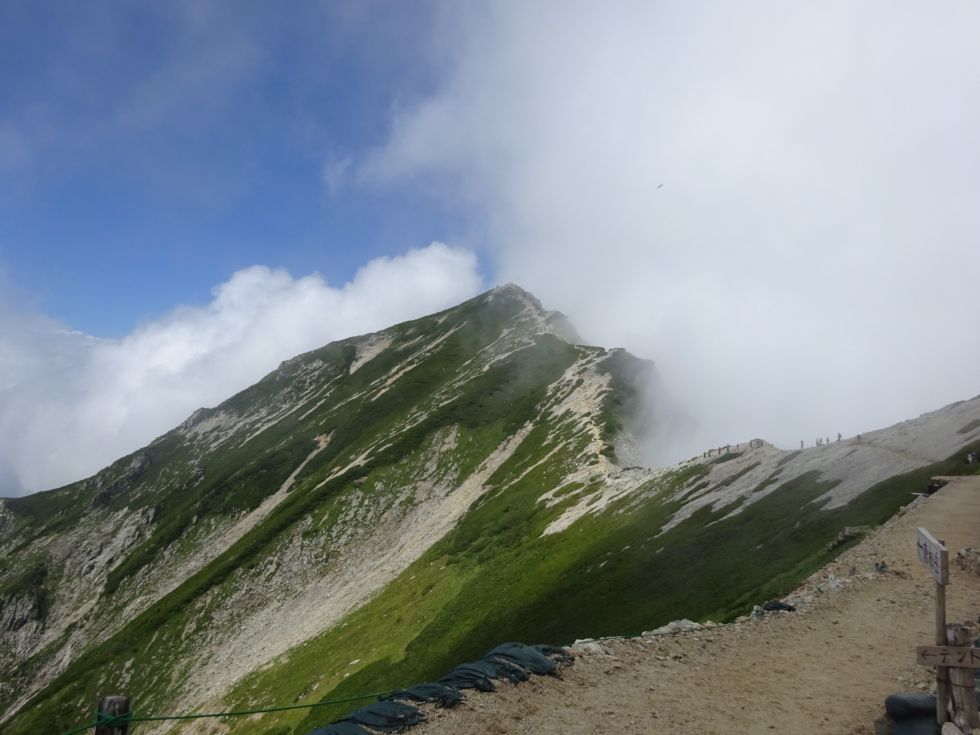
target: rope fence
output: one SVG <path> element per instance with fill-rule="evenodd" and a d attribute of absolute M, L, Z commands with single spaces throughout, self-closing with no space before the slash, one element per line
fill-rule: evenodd
<path fill-rule="evenodd" d="M 107 715 L 63 733 L 60 735 L 78 735 L 99 726 L 109 726 L 143 722 L 190 720 L 208 718 L 237 717 L 319 707 L 378 698 L 391 694 L 397 690 L 389 690 L 375 693 L 325 700 L 319 702 L 221 712 L 169 715 L 141 715 L 134 713 L 118 715 Z M 604 636 L 586 640 L 597 642 L 609 640 L 624 640 L 643 637 L 642 633 Z M 568 643 L 560 646 L 564 648 L 572 647 L 574 643 Z"/>
<path fill-rule="evenodd" d="M 318 707 L 377 698 L 393 693 L 394 690 L 334 699 L 311 703 L 279 706 L 275 707 L 222 712 L 159 716 L 155 715 L 140 715 L 133 713 L 115 716 L 106 716 L 63 733 L 62 735 L 77 735 L 93 728 L 103 725 L 109 726 L 142 722 L 187 720 L 207 718 L 236 717 Z"/>

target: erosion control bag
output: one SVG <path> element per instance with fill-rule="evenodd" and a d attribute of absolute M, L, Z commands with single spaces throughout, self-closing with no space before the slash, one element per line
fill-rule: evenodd
<path fill-rule="evenodd" d="M 404 689 L 397 690 L 380 698 L 384 701 L 401 700 L 407 700 L 430 703 L 435 703 L 442 707 L 453 707 L 464 700 L 464 696 L 457 688 L 436 682 L 427 682 Z"/>
<path fill-rule="evenodd" d="M 532 647 L 520 643 L 512 642 L 502 644 L 494 648 L 487 654 L 487 658 L 492 658 L 502 659 L 520 667 L 531 673 L 539 675 L 557 675 L 557 665 L 543 653 Z"/>

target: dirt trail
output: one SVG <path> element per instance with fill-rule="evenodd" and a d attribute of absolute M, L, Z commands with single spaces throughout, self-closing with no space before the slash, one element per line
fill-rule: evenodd
<path fill-rule="evenodd" d="M 873 721 L 882 715 L 884 698 L 891 692 L 929 689 L 931 670 L 915 665 L 914 646 L 931 643 L 934 632 L 934 583 L 915 556 L 915 526 L 924 526 L 947 543 L 952 558 L 962 547 L 980 547 L 980 478 L 952 478 L 948 486 L 891 521 L 812 578 L 804 587 L 822 591 L 800 612 L 768 614 L 757 620 L 671 636 L 603 642 L 606 653 L 581 654 L 560 680 L 540 676 L 516 687 L 501 682 L 495 694 L 470 693 L 467 702 L 453 710 L 429 710 L 430 722 L 412 731 L 421 735 L 502 735 L 506 733 L 699 733 L 874 733 Z M 951 584 L 948 590 L 948 621 L 975 622 L 980 611 L 980 578 L 961 571 L 951 559 Z M 886 574 L 875 574 L 873 564 L 882 559 L 889 565 Z"/>

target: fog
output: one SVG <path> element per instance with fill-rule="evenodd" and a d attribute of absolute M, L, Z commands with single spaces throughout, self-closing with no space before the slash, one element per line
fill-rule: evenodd
<path fill-rule="evenodd" d="M 980 393 L 980 329 L 980 5 L 970 2 L 930 3 L 877 1 L 858 3 L 499 3 L 445 13 L 434 42 L 442 80 L 431 96 L 395 111 L 387 140 L 358 164 L 359 179 L 373 186 L 426 188 L 466 209 L 502 280 L 511 280 L 534 292 L 548 307 L 565 311 L 588 341 L 631 350 L 657 362 L 664 389 L 695 421 L 699 431 L 679 452 L 761 436 L 788 447 L 841 432 L 850 436 Z"/>

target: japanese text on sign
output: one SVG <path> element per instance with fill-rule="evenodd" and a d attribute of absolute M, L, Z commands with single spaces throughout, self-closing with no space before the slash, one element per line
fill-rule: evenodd
<path fill-rule="evenodd" d="M 925 529 L 920 527 L 917 531 L 917 547 L 918 557 L 938 583 L 943 585 L 948 584 L 948 553 L 945 547 Z"/>
<path fill-rule="evenodd" d="M 919 646 L 916 650 L 918 663 L 927 666 L 942 666 L 954 668 L 980 668 L 980 648 L 974 648 L 958 646 Z"/>

